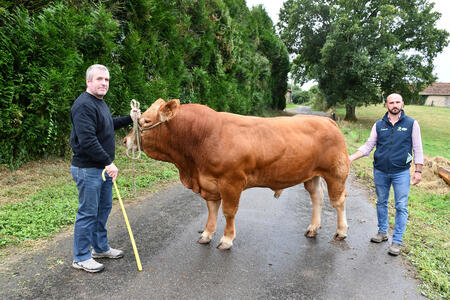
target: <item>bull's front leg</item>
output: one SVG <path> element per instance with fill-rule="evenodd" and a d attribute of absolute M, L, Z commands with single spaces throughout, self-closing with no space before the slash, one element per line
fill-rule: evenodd
<path fill-rule="evenodd" d="M 243 189 L 240 184 L 236 184 L 236 183 L 232 185 L 227 183 L 222 183 L 219 188 L 222 200 L 222 210 L 226 220 L 226 225 L 224 230 L 224 234 L 217 246 L 218 249 L 223 250 L 227 250 L 232 247 L 235 236 L 235 216 L 238 210 L 240 197 L 241 193 Z"/>
<path fill-rule="evenodd" d="M 203 244 L 207 244 L 211 242 L 212 237 L 216 230 L 218 211 L 220 206 L 221 200 L 216 200 L 218 201 L 206 201 L 209 213 L 205 229 L 202 233 L 198 241 L 198 243 Z"/>

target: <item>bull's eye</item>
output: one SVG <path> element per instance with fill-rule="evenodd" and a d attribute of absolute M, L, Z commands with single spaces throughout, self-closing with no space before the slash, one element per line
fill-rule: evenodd
<path fill-rule="evenodd" d="M 145 118 L 144 121 L 146 124 L 151 123 L 151 120 Z"/>

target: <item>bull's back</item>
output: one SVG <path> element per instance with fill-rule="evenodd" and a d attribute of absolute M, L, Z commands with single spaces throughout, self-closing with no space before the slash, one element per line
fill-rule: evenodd
<path fill-rule="evenodd" d="M 315 116 L 266 118 L 246 117 L 234 115 L 225 115 L 225 119 L 230 116 L 224 135 L 227 145 L 228 153 L 223 157 L 234 170 L 242 170 L 247 174 L 247 186 L 265 186 L 275 188 L 282 188 L 303 182 L 315 176 L 321 176 L 335 165 L 344 162 L 348 157 L 344 138 L 337 126 L 331 119 Z"/>

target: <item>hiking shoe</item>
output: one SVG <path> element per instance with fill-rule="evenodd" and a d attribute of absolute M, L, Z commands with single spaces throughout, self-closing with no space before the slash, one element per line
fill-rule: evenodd
<path fill-rule="evenodd" d="M 76 269 L 81 269 L 85 271 L 93 273 L 102 271 L 104 269 L 104 265 L 97 262 L 92 258 L 89 259 L 84 261 L 78 262 L 73 261 L 72 267 L 73 267 Z"/>
<path fill-rule="evenodd" d="M 116 259 L 121 258 L 124 256 L 124 252 L 121 250 L 110 248 L 108 251 L 100 253 L 96 253 L 94 249 L 92 249 L 91 253 L 93 258 L 107 258 Z"/>
<path fill-rule="evenodd" d="M 389 254 L 394 256 L 398 256 L 401 250 L 401 244 L 395 243 L 397 242 L 392 242 L 392 243 L 388 251 Z"/>
<path fill-rule="evenodd" d="M 371 238 L 371 242 L 378 243 L 380 243 L 384 241 L 387 241 L 388 239 L 387 233 L 384 233 L 378 232 L 375 236 Z"/>

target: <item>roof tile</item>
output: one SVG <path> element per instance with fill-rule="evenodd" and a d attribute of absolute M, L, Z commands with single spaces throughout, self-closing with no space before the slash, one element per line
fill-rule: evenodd
<path fill-rule="evenodd" d="M 421 95 L 450 95 L 450 83 L 436 82 L 434 83 L 426 88 L 426 89 L 419 93 Z"/>

